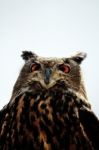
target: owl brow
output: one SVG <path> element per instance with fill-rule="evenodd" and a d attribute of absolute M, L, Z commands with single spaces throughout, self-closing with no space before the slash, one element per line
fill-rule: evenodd
<path fill-rule="evenodd" d="M 69 58 L 65 58 L 64 60 L 63 58 L 64 63 L 70 64 L 70 59 Z"/>
<path fill-rule="evenodd" d="M 35 63 L 40 64 L 40 62 L 36 60 L 33 59 L 29 62 L 31 63 Z"/>

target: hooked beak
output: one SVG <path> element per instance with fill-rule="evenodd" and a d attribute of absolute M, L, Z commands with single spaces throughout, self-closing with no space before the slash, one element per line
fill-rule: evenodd
<path fill-rule="evenodd" d="M 50 68 L 46 68 L 45 70 L 44 77 L 44 82 L 47 84 L 49 84 L 50 79 L 51 75 L 52 72 Z"/>

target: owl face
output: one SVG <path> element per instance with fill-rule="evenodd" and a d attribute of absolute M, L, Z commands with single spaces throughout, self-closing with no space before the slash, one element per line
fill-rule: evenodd
<path fill-rule="evenodd" d="M 22 55 L 23 59 L 25 60 L 25 64 L 22 69 L 19 76 L 14 88 L 15 90 L 19 91 L 19 89 L 31 89 L 31 91 L 40 91 L 46 89 L 48 90 L 54 87 L 62 88 L 67 87 L 69 87 L 77 91 L 79 88 L 81 80 L 80 65 L 83 59 L 85 58 L 86 54 L 84 53 L 79 53 L 71 57 L 67 58 L 46 58 L 40 57 L 31 52 L 24 51 Z"/>
<path fill-rule="evenodd" d="M 56 85 L 56 84 L 60 85 L 64 84 L 65 84 L 65 86 L 67 81 L 69 85 L 69 79 L 73 81 L 72 77 L 73 78 L 74 78 L 78 76 L 79 74 L 79 66 L 77 69 L 77 65 L 69 61 L 65 62 L 65 60 L 64 59 L 46 58 L 40 58 L 38 57 L 34 60 L 31 59 L 29 62 L 28 61 L 24 67 L 28 67 L 27 70 L 29 67 L 29 72 L 27 72 L 27 77 L 28 83 L 34 83 L 38 84 L 42 88 L 48 89 Z M 78 75 L 77 73 L 78 71 Z"/>
<path fill-rule="evenodd" d="M 66 76 L 68 76 L 71 70 L 71 66 L 67 63 L 65 63 L 63 59 L 49 58 L 42 58 L 38 57 L 34 60 L 32 59 L 28 61 L 24 67 L 26 67 L 26 66 L 30 69 L 27 76 L 29 76 L 26 78 L 30 80 L 27 81 L 32 84 L 32 83 L 36 83 L 38 85 L 42 87 L 40 88 L 47 89 L 48 89 L 54 86 L 60 82 L 61 80 L 61 82 L 65 80 L 66 78 Z"/>

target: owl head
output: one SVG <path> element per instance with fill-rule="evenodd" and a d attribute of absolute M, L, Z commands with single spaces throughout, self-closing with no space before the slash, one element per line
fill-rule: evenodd
<path fill-rule="evenodd" d="M 80 65 L 83 60 L 85 59 L 86 55 L 86 53 L 80 52 L 74 55 L 69 57 L 57 58 L 49 58 L 41 57 L 37 55 L 32 52 L 28 51 L 23 51 L 22 56 L 22 57 L 25 61 L 25 63 L 20 73 L 13 90 L 13 95 L 17 95 L 18 93 L 26 91 L 30 91 L 34 93 L 37 92 L 39 92 L 43 90 L 48 90 L 57 88 L 58 89 L 66 90 L 66 88 L 69 88 L 85 96 L 85 89 L 82 81 L 82 77 Z"/>

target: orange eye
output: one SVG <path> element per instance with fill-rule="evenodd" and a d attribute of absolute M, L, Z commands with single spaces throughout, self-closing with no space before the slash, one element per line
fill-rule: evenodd
<path fill-rule="evenodd" d="M 68 65 L 63 64 L 59 66 L 59 69 L 65 73 L 69 73 L 70 71 L 70 66 Z"/>
<path fill-rule="evenodd" d="M 40 69 L 40 64 L 36 63 L 33 63 L 31 66 L 31 72 L 33 72 Z"/>

